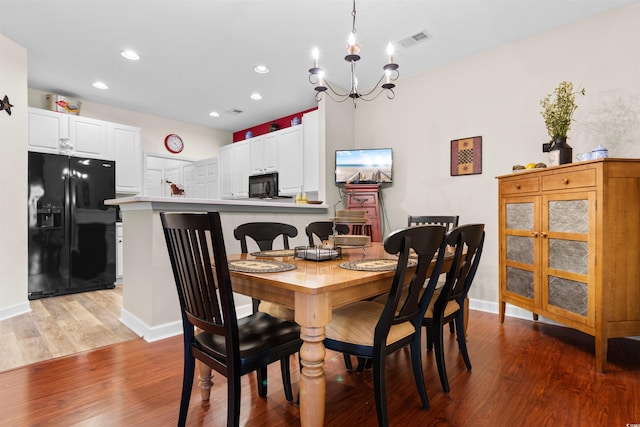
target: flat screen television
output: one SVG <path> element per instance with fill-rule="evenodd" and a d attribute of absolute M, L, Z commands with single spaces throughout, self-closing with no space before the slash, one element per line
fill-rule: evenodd
<path fill-rule="evenodd" d="M 393 157 L 391 148 L 382 148 L 380 149 L 364 149 L 336 150 L 335 172 L 336 184 L 357 183 L 392 183 L 392 163 Z"/>

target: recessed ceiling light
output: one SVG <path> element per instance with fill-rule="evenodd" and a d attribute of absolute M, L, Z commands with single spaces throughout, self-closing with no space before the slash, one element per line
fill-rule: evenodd
<path fill-rule="evenodd" d="M 255 72 L 262 74 L 268 73 L 270 71 L 268 67 L 265 65 L 257 65 L 254 69 Z"/>
<path fill-rule="evenodd" d="M 221 115 L 218 112 L 214 111 L 213 111 L 209 113 L 209 116 L 214 117 L 218 117 Z"/>
<path fill-rule="evenodd" d="M 99 81 L 97 81 L 92 84 L 93 86 L 94 87 L 98 89 L 104 90 L 108 89 L 108 85 L 106 83 Z"/>
<path fill-rule="evenodd" d="M 122 52 L 121 50 L 121 55 L 125 58 L 129 60 L 133 60 L 133 61 L 141 59 L 140 58 L 140 57 L 135 51 L 131 50 L 123 50 Z"/>
<path fill-rule="evenodd" d="M 250 98 L 253 100 L 261 100 L 262 98 L 262 96 L 258 93 L 254 93 L 250 95 Z"/>

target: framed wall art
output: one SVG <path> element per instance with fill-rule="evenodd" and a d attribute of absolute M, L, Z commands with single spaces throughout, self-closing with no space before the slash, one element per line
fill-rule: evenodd
<path fill-rule="evenodd" d="M 478 136 L 461 139 L 451 140 L 451 176 L 469 175 L 482 173 L 482 137 Z"/>

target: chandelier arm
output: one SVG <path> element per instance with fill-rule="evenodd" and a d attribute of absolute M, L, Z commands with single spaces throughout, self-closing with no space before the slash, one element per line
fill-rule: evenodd
<path fill-rule="evenodd" d="M 379 87 L 381 83 L 386 76 L 384 73 L 383 76 L 382 76 L 371 90 L 367 92 L 359 94 L 360 96 L 360 98 L 362 98 L 366 97 L 376 91 Z M 369 99 L 363 99 L 366 101 Z M 373 98 L 374 100 L 377 95 Z"/>
<path fill-rule="evenodd" d="M 324 83 L 328 88 L 331 92 L 337 96 L 342 98 L 343 97 L 348 98 L 351 93 L 352 92 L 349 92 L 343 93 L 335 89 L 334 88 L 327 80 L 324 80 Z"/>
<path fill-rule="evenodd" d="M 336 93 L 332 91 L 325 91 L 321 92 L 325 94 L 331 99 L 335 102 L 340 103 L 345 101 L 349 99 L 350 98 L 350 94 L 342 95 L 339 96 L 341 97 L 334 97 L 334 95 L 338 95 Z M 316 101 L 318 101 L 322 99 L 322 97 L 321 93 L 318 93 L 317 93 L 315 99 L 316 97 Z"/>

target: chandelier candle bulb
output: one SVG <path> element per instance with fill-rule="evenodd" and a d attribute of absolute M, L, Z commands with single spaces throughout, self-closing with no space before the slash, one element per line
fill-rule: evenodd
<path fill-rule="evenodd" d="M 314 47 L 313 51 L 312 49 L 313 65 L 314 68 L 318 68 L 319 51 L 317 47 Z"/>
<path fill-rule="evenodd" d="M 393 46 L 389 41 L 389 44 L 387 46 L 388 63 L 391 64 L 393 63 L 393 56 L 394 50 Z M 387 78 L 389 78 L 389 73 L 387 73 Z"/>

